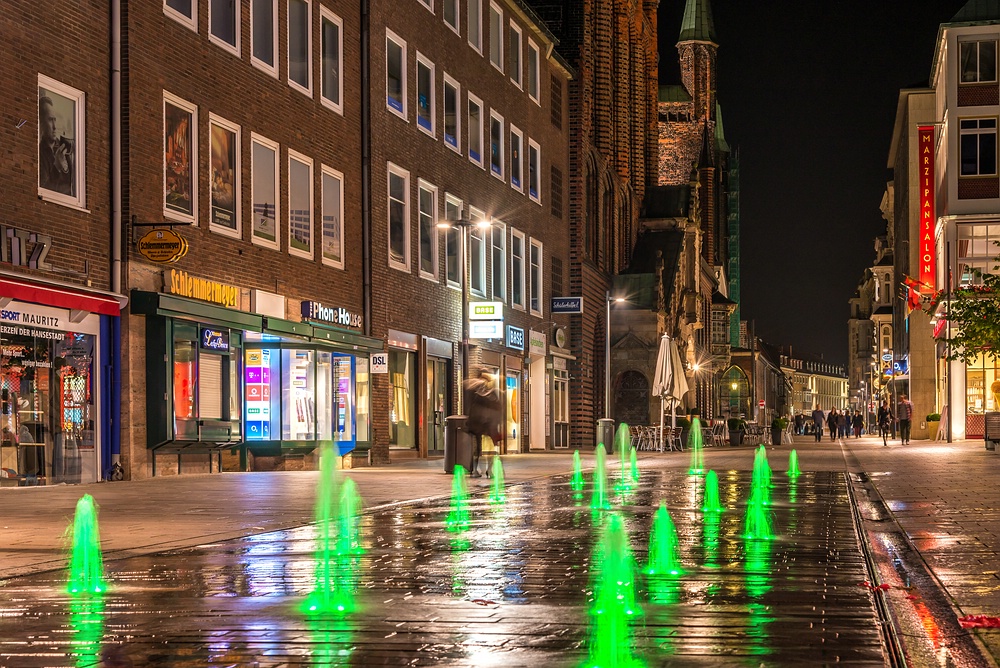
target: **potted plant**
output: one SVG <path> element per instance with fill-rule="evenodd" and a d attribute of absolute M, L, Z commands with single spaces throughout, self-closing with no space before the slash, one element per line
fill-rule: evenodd
<path fill-rule="evenodd" d="M 940 413 L 931 413 L 926 416 L 928 434 L 928 438 L 932 440 L 936 439 L 937 433 L 939 428 L 941 417 Z"/>
<path fill-rule="evenodd" d="M 742 443 L 745 426 L 744 420 L 737 418 L 729 418 L 727 421 L 727 425 L 729 436 L 730 445 L 733 446 L 741 445 Z"/>
<path fill-rule="evenodd" d="M 685 447 L 687 446 L 691 423 L 686 417 L 678 417 L 676 420 L 676 426 L 682 430 L 681 437 L 681 441 Z"/>
<path fill-rule="evenodd" d="M 781 445 L 781 435 L 788 425 L 788 420 L 784 418 L 776 417 L 772 420 L 771 431 L 771 437 L 772 445 Z"/>

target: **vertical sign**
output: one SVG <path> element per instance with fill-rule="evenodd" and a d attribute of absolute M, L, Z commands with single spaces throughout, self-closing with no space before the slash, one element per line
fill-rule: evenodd
<path fill-rule="evenodd" d="M 920 126 L 918 130 L 919 164 L 918 162 L 920 215 L 919 230 L 919 273 L 920 291 L 928 294 L 934 291 L 936 283 L 936 254 L 935 233 L 936 221 L 934 195 L 935 174 L 934 165 L 934 126 Z"/>

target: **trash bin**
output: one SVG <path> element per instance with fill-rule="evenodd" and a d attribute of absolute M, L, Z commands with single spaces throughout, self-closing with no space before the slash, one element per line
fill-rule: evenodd
<path fill-rule="evenodd" d="M 597 419 L 597 437 L 595 445 L 600 443 L 604 443 L 605 449 L 608 453 L 613 452 L 615 446 L 614 441 L 615 421 L 610 418 Z"/>
<path fill-rule="evenodd" d="M 474 436 L 466 431 L 467 415 L 452 415 L 445 418 L 444 461 L 444 471 L 448 474 L 453 473 L 456 465 L 462 465 L 467 472 L 471 472 L 474 452 Z"/>

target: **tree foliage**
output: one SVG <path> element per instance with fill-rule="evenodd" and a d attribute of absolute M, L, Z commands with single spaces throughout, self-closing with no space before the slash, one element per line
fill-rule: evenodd
<path fill-rule="evenodd" d="M 930 313 L 937 312 L 939 305 L 943 303 L 945 307 L 944 312 L 949 324 L 951 337 L 951 348 L 947 359 L 961 361 L 967 364 L 973 362 L 977 355 L 984 354 L 995 358 L 1000 356 L 1000 274 L 985 274 L 975 269 L 975 274 L 982 279 L 982 284 L 955 289 L 951 293 L 943 292 L 937 294 L 931 304 Z M 944 339 L 943 331 L 940 336 Z"/>

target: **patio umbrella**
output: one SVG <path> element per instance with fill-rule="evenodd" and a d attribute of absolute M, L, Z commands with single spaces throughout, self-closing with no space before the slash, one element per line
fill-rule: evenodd
<path fill-rule="evenodd" d="M 679 405 L 689 389 L 678 349 L 675 340 L 664 334 L 661 339 L 657 357 L 653 385 L 653 393 L 661 397 L 660 442 L 662 446 L 663 414 L 663 403 L 667 401 L 673 410 L 674 405 Z M 676 427 L 676 415 L 672 409 L 672 429 Z"/>

